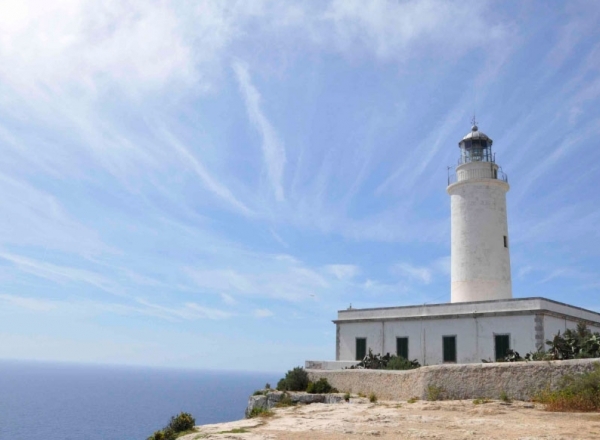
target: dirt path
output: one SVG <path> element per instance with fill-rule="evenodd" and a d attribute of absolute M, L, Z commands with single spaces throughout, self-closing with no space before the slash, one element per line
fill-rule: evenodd
<path fill-rule="evenodd" d="M 393 439 L 521 439 L 526 440 L 541 439 L 564 440 L 583 439 L 600 439 L 600 413 L 549 413 L 527 402 L 514 402 L 510 404 L 496 401 L 476 405 L 471 401 L 417 402 L 411 404 L 406 402 L 357 403 L 337 404 L 316 404 L 275 409 L 273 417 L 252 419 L 214 425 L 198 426 L 198 432 L 181 438 L 187 440 L 213 439 L 266 440 L 332 440 L 368 438 Z M 236 430 L 247 431 L 242 433 L 230 432 Z"/>

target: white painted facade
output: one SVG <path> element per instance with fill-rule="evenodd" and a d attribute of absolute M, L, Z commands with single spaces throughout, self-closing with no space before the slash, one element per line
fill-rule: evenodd
<path fill-rule="evenodd" d="M 461 302 L 504 299 L 512 299 L 512 289 L 510 265 L 506 196 L 509 186 L 507 182 L 499 178 L 499 166 L 495 164 L 491 150 L 492 140 L 474 126 L 472 132 L 459 143 L 462 152 L 461 159 L 462 163 L 456 167 L 456 182 L 449 185 L 447 191 L 451 198 L 451 302 Z M 487 154 L 478 156 L 476 161 L 469 156 L 469 148 L 464 145 L 466 141 L 472 142 L 479 141 L 484 145 L 480 148 Z"/>
<path fill-rule="evenodd" d="M 387 353 L 396 354 L 396 338 L 408 338 L 408 359 L 416 359 L 423 365 L 432 365 L 444 363 L 441 339 L 445 336 L 456 336 L 456 363 L 476 363 L 482 360 L 495 360 L 495 335 L 509 335 L 509 348 L 523 354 L 536 350 L 560 331 L 576 327 L 578 322 L 585 322 L 590 330 L 600 332 L 600 314 L 542 298 L 526 298 L 505 300 L 372 309 L 352 309 L 339 311 L 337 320 L 336 360 L 356 360 L 356 338 L 366 338 L 366 347 L 376 353 Z"/>

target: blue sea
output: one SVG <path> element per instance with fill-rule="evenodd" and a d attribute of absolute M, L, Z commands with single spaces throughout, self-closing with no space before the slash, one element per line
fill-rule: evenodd
<path fill-rule="evenodd" d="M 172 416 L 184 411 L 193 414 L 197 424 L 215 423 L 243 419 L 248 396 L 267 383 L 274 385 L 282 374 L 266 373 L 201 371 L 89 365 L 0 361 L 0 440 L 144 440 L 155 431 L 165 426 Z"/>

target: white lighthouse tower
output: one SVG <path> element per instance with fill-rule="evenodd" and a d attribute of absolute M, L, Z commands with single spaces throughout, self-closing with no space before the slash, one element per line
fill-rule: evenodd
<path fill-rule="evenodd" d="M 506 176 L 495 162 L 495 157 L 492 151 L 492 139 L 479 130 L 474 120 L 472 130 L 458 143 L 461 153 L 454 180 L 449 179 L 447 191 L 451 198 L 451 303 L 477 301 L 511 299 L 512 293 L 506 201 L 506 194 L 509 189 Z"/>

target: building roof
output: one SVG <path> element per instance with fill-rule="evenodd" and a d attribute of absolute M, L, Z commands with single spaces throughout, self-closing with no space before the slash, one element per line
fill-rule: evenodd
<path fill-rule="evenodd" d="M 531 298 L 518 298 L 497 300 L 419 305 L 381 308 L 361 309 L 350 309 L 338 311 L 338 319 L 333 322 L 337 323 L 369 321 L 379 321 L 411 319 L 433 319 L 470 316 L 470 317 L 511 315 L 520 314 L 540 313 L 563 317 L 569 316 L 584 321 L 600 325 L 600 313 L 540 297 Z"/>

